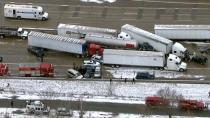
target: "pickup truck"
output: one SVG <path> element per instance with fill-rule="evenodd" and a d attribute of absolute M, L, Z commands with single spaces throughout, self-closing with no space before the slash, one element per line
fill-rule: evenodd
<path fill-rule="evenodd" d="M 1 26 L 0 29 L 0 38 L 3 38 L 7 36 L 15 36 L 23 38 L 21 39 L 26 39 L 28 35 L 28 32 L 24 30 L 22 29 L 24 28 L 14 28 L 5 26 Z"/>

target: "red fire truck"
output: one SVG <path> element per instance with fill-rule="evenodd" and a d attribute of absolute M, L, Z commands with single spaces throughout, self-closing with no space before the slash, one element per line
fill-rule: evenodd
<path fill-rule="evenodd" d="M 19 74 L 20 76 L 31 77 L 53 77 L 54 75 L 54 68 L 52 64 L 44 63 L 40 63 L 42 64 L 20 64 L 18 70 L 19 70 Z"/>

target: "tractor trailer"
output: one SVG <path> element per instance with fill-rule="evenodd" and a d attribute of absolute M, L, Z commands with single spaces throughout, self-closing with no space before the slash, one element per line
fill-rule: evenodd
<path fill-rule="evenodd" d="M 103 62 L 104 64 L 117 65 L 134 66 L 151 67 L 163 69 L 169 70 L 180 71 L 182 72 L 186 70 L 187 68 L 187 64 L 181 61 L 181 60 L 178 56 L 171 54 L 166 58 L 164 53 L 162 52 L 144 51 L 125 50 L 109 49 L 104 49 L 103 56 Z"/>
<path fill-rule="evenodd" d="M 127 24 L 126 24 L 121 27 L 121 31 L 126 33 L 130 36 L 132 40 L 136 40 L 139 44 L 147 43 L 153 47 L 156 50 L 160 52 L 165 52 L 163 53 L 167 54 L 171 53 L 180 57 L 185 57 L 185 54 L 187 50 L 182 44 L 175 42 L 174 45 L 172 41 L 168 39 L 157 35 L 141 29 L 131 25 Z"/>

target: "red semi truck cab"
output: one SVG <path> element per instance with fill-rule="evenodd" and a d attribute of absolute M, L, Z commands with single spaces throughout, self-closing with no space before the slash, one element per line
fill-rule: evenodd
<path fill-rule="evenodd" d="M 54 75 L 54 68 L 52 64 L 44 63 L 40 63 L 42 64 L 23 64 L 19 65 L 18 71 L 19 69 L 19 74 L 20 76 L 31 77 L 53 77 Z"/>
<path fill-rule="evenodd" d="M 168 99 L 165 99 L 161 97 L 153 96 L 148 96 L 150 97 L 146 97 L 145 101 L 146 105 L 151 106 L 169 106 L 170 103 Z"/>
<path fill-rule="evenodd" d="M 178 106 L 179 104 L 179 108 L 181 109 L 190 110 L 204 110 L 205 108 L 205 104 L 203 102 L 195 100 L 180 100 Z"/>
<path fill-rule="evenodd" d="M 93 56 L 91 55 L 97 54 L 101 56 L 102 54 L 103 56 L 103 48 L 99 45 L 93 44 L 89 44 L 88 49 L 88 56 Z"/>
<path fill-rule="evenodd" d="M 0 76 L 2 76 L 7 75 L 9 70 L 7 64 L 0 63 Z"/>

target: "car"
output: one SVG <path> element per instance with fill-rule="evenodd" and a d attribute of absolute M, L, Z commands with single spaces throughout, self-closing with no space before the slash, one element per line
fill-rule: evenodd
<path fill-rule="evenodd" d="M 83 77 L 80 72 L 79 72 L 76 70 L 72 69 L 68 69 L 67 72 L 67 74 L 69 78 L 82 79 Z"/>
<path fill-rule="evenodd" d="M 200 47 L 199 50 L 202 54 L 203 53 L 210 54 L 210 46 L 208 45 L 206 46 Z"/>
<path fill-rule="evenodd" d="M 155 77 L 154 73 L 152 74 L 151 74 L 148 72 L 138 72 L 135 78 L 138 79 L 154 79 Z"/>
<path fill-rule="evenodd" d="M 72 116 L 72 112 L 71 111 L 66 109 L 67 108 L 61 107 L 60 106 L 57 110 L 57 116 Z"/>
<path fill-rule="evenodd" d="M 93 55 L 91 58 L 92 61 L 99 62 L 101 65 L 103 62 L 102 57 L 98 55 Z"/>

